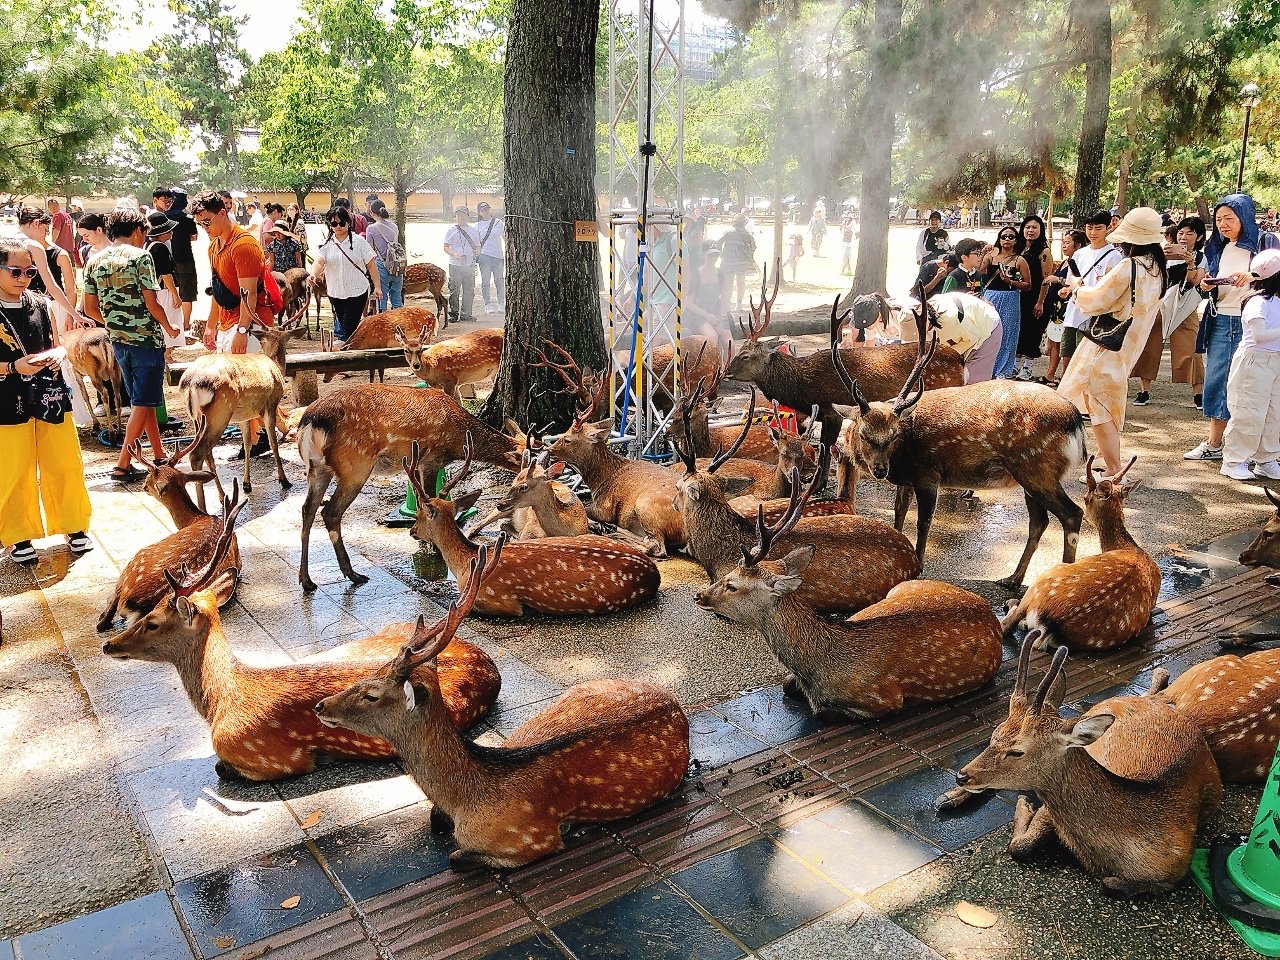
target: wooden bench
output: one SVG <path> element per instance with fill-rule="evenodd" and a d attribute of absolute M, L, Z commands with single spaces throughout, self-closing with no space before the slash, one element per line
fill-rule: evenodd
<path fill-rule="evenodd" d="M 308 370 L 320 373 L 330 373 L 368 371 L 370 383 L 383 381 L 386 369 L 408 367 L 403 349 L 397 348 L 329 352 L 325 351 L 291 354 L 286 359 L 286 375 L 291 376 Z M 168 366 L 169 385 L 177 385 L 189 365 L 188 363 L 175 363 Z"/>

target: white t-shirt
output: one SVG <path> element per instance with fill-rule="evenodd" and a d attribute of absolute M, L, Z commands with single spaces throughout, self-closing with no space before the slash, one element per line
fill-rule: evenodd
<path fill-rule="evenodd" d="M 1243 308 L 1241 349 L 1271 352 L 1280 352 L 1280 298 L 1255 295 L 1246 300 Z"/>
<path fill-rule="evenodd" d="M 503 240 L 505 232 L 505 226 L 502 219 L 491 217 L 490 219 L 477 221 L 474 228 L 482 245 L 480 253 L 486 256 L 498 258 L 503 258 Z M 487 231 L 489 235 L 485 238 Z"/>
<path fill-rule="evenodd" d="M 1230 241 L 1223 249 L 1217 276 L 1226 277 L 1238 273 L 1248 273 L 1252 254 Z M 1217 288 L 1216 308 L 1218 313 L 1240 317 L 1246 296 L 1250 291 L 1249 286 L 1239 287 L 1224 285 Z"/>
<path fill-rule="evenodd" d="M 1121 252 L 1114 245 L 1108 244 L 1101 248 L 1084 247 L 1073 254 L 1072 258 L 1086 286 L 1096 285 L 1108 270 L 1123 259 Z M 1074 297 L 1068 302 L 1064 315 L 1063 326 L 1067 328 L 1084 329 L 1089 316 L 1079 309 Z"/>
<path fill-rule="evenodd" d="M 473 224 L 462 227 L 455 224 L 446 233 L 444 241 L 453 252 L 448 254 L 450 266 L 466 267 L 472 265 L 476 262 L 476 251 L 479 247 L 479 236 Z"/>
<path fill-rule="evenodd" d="M 358 296 L 370 290 L 369 278 L 366 274 L 368 261 L 374 258 L 374 251 L 365 239 L 352 231 L 340 247 L 336 238 L 332 238 L 318 249 L 314 254 L 324 262 L 324 275 L 327 293 L 331 298 L 344 299 Z"/>

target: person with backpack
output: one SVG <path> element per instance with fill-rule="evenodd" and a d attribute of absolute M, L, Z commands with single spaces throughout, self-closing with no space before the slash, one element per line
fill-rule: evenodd
<path fill-rule="evenodd" d="M 365 238 L 374 251 L 382 295 L 376 300 L 376 312 L 383 312 L 389 308 L 396 308 L 404 306 L 403 287 L 407 260 L 397 225 L 390 219 L 388 210 L 381 200 L 376 199 L 370 203 L 369 211 L 375 221 L 366 230 Z"/>
<path fill-rule="evenodd" d="M 745 215 L 739 213 L 734 219 L 732 227 L 720 238 L 721 268 L 724 278 L 724 301 L 726 305 L 731 302 L 735 304 L 734 309 L 740 312 L 743 308 L 746 292 L 746 276 L 754 267 L 754 260 L 756 245 L 755 239 L 747 228 L 747 221 Z"/>

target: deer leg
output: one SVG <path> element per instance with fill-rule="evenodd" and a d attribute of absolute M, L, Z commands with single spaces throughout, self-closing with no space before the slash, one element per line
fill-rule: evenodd
<path fill-rule="evenodd" d="M 119 601 L 119 592 L 117 588 L 113 593 L 108 606 L 99 618 L 96 628 L 98 632 L 105 632 L 110 628 L 116 618 Z"/>
<path fill-rule="evenodd" d="M 299 580 L 305 592 L 314 592 L 316 585 L 309 575 L 309 540 L 315 517 L 333 476 L 332 472 L 325 467 L 312 463 L 309 467 L 307 476 L 308 490 L 302 509 L 301 546 L 301 554 L 299 568 Z"/>
<path fill-rule="evenodd" d="M 843 424 L 843 418 L 830 409 L 820 414 L 822 427 L 821 432 L 822 449 L 817 471 L 822 480 L 817 489 L 824 489 L 827 483 L 831 461 L 831 453 L 838 438 Z"/>
<path fill-rule="evenodd" d="M 252 493 L 251 474 L 252 455 L 251 450 L 253 443 L 250 437 L 250 426 L 253 421 L 246 421 L 240 424 L 244 455 L 244 461 L 242 477 L 242 485 L 245 494 Z"/>
<path fill-rule="evenodd" d="M 1056 488 L 1047 499 L 1046 507 L 1062 524 L 1064 535 L 1063 562 L 1070 563 L 1075 561 L 1083 515 L 1083 511 L 1070 497 L 1059 483 Z"/>
<path fill-rule="evenodd" d="M 1006 616 L 1001 622 L 1002 635 L 1008 638 L 1022 622 L 1026 614 L 1022 601 L 1011 599 L 1006 606 Z"/>
<path fill-rule="evenodd" d="M 897 531 L 902 532 L 904 528 L 906 516 L 913 499 L 913 491 L 911 487 L 903 485 L 896 488 L 894 512 L 894 526 Z"/>
<path fill-rule="evenodd" d="M 268 404 L 264 417 L 269 441 L 269 445 L 276 464 L 278 480 L 282 489 L 290 489 L 292 485 L 286 476 L 279 448 L 279 442 L 276 431 L 277 409 L 277 404 Z"/>
<path fill-rule="evenodd" d="M 1025 490 L 1025 500 L 1029 515 L 1028 538 L 1022 555 L 1013 574 L 997 583 L 1012 590 L 1022 585 L 1027 570 L 1049 521 L 1049 511 L 1038 495 L 1029 490 Z"/>
<path fill-rule="evenodd" d="M 935 510 L 938 496 L 938 491 L 936 487 L 917 487 L 914 491 L 917 502 L 917 537 L 916 550 L 918 561 L 923 569 L 924 556 L 933 515 Z"/>
<path fill-rule="evenodd" d="M 985 796 L 988 791 L 972 791 L 958 786 L 941 794 L 935 802 L 935 809 L 937 813 L 949 813 L 957 810 L 978 798 Z"/>
<path fill-rule="evenodd" d="M 368 577 L 355 571 L 352 566 L 341 532 L 341 518 L 359 493 L 364 483 L 347 483 L 340 477 L 334 493 L 325 504 L 321 511 L 321 515 L 329 534 L 340 567 L 344 575 L 355 585 L 362 585 L 368 582 Z"/>
<path fill-rule="evenodd" d="M 1043 805 L 1034 809 L 1026 796 L 1020 796 L 1015 809 L 1012 834 L 1008 849 L 1011 858 L 1017 861 L 1026 861 L 1055 834 L 1055 828 L 1047 807 Z"/>

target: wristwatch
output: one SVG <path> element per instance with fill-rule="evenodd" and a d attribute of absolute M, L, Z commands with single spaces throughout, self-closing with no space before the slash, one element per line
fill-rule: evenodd
<path fill-rule="evenodd" d="M 249 333 L 249 329 L 244 326 L 238 326 L 235 328 L 237 334 L 246 335 Z"/>

